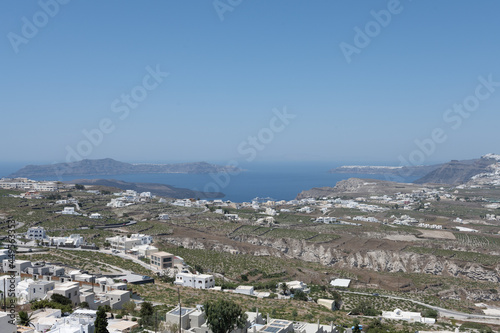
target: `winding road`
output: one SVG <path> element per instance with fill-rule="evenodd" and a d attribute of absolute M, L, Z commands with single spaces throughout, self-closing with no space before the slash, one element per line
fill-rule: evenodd
<path fill-rule="evenodd" d="M 446 309 L 411 299 L 396 296 L 386 295 L 381 295 L 375 296 L 370 293 L 357 292 L 351 291 L 344 291 L 338 290 L 339 292 L 369 296 L 378 297 L 384 297 L 392 299 L 408 301 L 438 311 L 440 316 L 443 317 L 451 318 L 463 321 L 471 321 L 484 323 L 495 324 L 500 324 L 500 316 L 484 315 L 464 313 L 462 312 Z"/>

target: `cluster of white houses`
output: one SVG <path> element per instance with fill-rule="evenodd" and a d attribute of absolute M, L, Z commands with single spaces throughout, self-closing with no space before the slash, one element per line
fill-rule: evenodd
<path fill-rule="evenodd" d="M 245 327 L 243 329 L 233 330 L 234 333 L 252 332 L 273 333 L 339 333 L 338 328 L 331 323 L 330 325 L 324 325 L 301 322 L 294 322 L 286 320 L 269 318 L 269 313 L 265 318 L 258 310 L 255 312 L 246 312 L 247 320 Z M 180 325 L 184 332 L 195 333 L 209 333 L 213 332 L 209 328 L 206 322 L 206 318 L 202 306 L 198 306 L 195 308 L 183 308 L 177 307 L 170 311 L 166 315 L 166 323 Z"/>
<path fill-rule="evenodd" d="M 61 188 L 69 188 L 74 187 L 74 185 L 58 183 L 53 181 L 37 181 L 26 178 L 0 178 L 0 189 L 13 189 L 27 191 L 34 190 L 32 191 L 49 192 L 56 191 Z"/>
<path fill-rule="evenodd" d="M 143 192 L 139 193 L 134 190 L 124 190 L 126 191 L 113 194 L 118 197 L 113 199 L 107 204 L 108 207 L 119 208 L 129 206 L 136 203 L 145 202 L 149 202 L 154 196 L 149 192 Z"/>
<path fill-rule="evenodd" d="M 70 299 L 72 304 L 76 306 L 83 302 L 88 303 L 90 309 L 96 309 L 102 305 L 108 305 L 113 309 L 121 309 L 124 303 L 130 301 L 131 294 L 127 289 L 126 283 L 116 281 L 110 278 L 103 277 L 97 278 L 93 275 L 88 274 L 77 270 L 72 271 L 66 274 L 64 268 L 56 266 L 22 260 L 15 260 L 12 268 L 12 264 L 8 259 L 4 259 L 2 263 L 2 272 L 15 271 L 15 292 L 18 303 L 23 304 L 37 300 L 48 299 L 53 294 L 59 294 Z M 0 291 L 5 293 L 4 284 L 10 288 L 11 282 L 11 276 L 5 275 L 0 277 Z"/>
<path fill-rule="evenodd" d="M 45 229 L 42 227 L 30 227 L 25 235 L 27 239 L 38 241 L 43 245 L 51 246 L 68 247 L 76 248 L 85 245 L 86 243 L 83 238 L 83 237 L 78 234 L 73 234 L 69 236 L 65 237 L 49 237 L 46 233 Z"/>

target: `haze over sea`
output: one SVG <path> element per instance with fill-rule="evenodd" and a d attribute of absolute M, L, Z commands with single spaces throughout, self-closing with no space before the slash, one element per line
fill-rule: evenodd
<path fill-rule="evenodd" d="M 218 191 L 227 195 L 222 199 L 237 202 L 251 201 L 254 197 L 268 197 L 278 200 L 290 200 L 295 198 L 301 191 L 310 189 L 314 187 L 333 187 L 339 181 L 354 177 L 386 180 L 386 175 L 374 175 L 327 173 L 331 169 L 343 165 L 342 163 L 274 162 L 254 162 L 248 165 L 241 165 L 244 171 L 238 174 L 227 177 L 207 174 L 143 174 L 72 176 L 63 175 L 61 180 L 66 181 L 83 178 L 90 179 L 115 179 L 130 182 L 157 183 L 166 184 L 182 188 L 203 191 Z M 0 176 L 5 177 L 24 166 L 25 164 L 12 163 L 7 165 L 0 165 Z M 46 177 L 33 179 L 37 180 L 60 180 L 55 177 L 51 179 Z M 405 181 L 410 182 L 420 177 L 406 177 Z M 359 165 L 373 165 L 369 163 L 363 163 Z M 217 182 L 214 177 L 220 179 Z"/>

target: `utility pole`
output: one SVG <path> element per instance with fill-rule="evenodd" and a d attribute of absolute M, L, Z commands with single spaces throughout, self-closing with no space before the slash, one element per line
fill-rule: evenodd
<path fill-rule="evenodd" d="M 4 312 L 7 312 L 6 301 L 6 278 L 4 278 L 4 287 L 3 289 L 4 293 L 3 291 L 4 307 Z"/>
<path fill-rule="evenodd" d="M 178 286 L 177 289 L 178 293 L 179 309 L 179 333 L 182 333 L 181 329 L 182 319 L 182 311 L 181 304 L 180 291 Z"/>
<path fill-rule="evenodd" d="M 158 321 L 158 312 L 156 309 L 155 314 L 155 333 L 157 333 Z"/>

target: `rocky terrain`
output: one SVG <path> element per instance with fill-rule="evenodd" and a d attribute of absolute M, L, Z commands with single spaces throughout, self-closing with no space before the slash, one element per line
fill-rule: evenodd
<path fill-rule="evenodd" d="M 80 176 L 91 175 L 108 175 L 131 174 L 175 173 L 183 173 L 200 174 L 226 172 L 240 172 L 241 170 L 232 166 L 221 166 L 204 162 L 169 164 L 133 164 L 117 161 L 110 158 L 98 159 L 94 160 L 86 159 L 77 162 L 65 163 L 60 163 L 45 165 L 28 165 L 8 176 L 11 177 L 35 177 L 51 177 L 56 179 L 63 175 L 69 176 L 74 175 Z"/>
<path fill-rule="evenodd" d="M 312 189 L 303 191 L 296 196 L 298 200 L 305 198 L 313 198 L 330 197 L 350 195 L 365 195 L 369 194 L 374 195 L 389 195 L 400 192 L 405 193 L 409 193 L 422 187 L 419 185 L 408 183 L 399 183 L 395 182 L 371 179 L 350 178 L 346 180 L 340 181 L 333 187 L 312 188 Z"/>
<path fill-rule="evenodd" d="M 405 177 L 419 176 L 422 177 L 412 182 L 418 184 L 428 184 L 426 183 L 457 185 L 466 183 L 478 175 L 489 176 L 492 172 L 490 165 L 500 162 L 500 155 L 491 154 L 487 154 L 478 159 L 466 160 L 453 160 L 447 163 L 427 166 L 399 166 L 395 167 L 391 166 L 342 166 L 328 171 L 331 173 L 339 173 L 362 174 L 367 175 L 371 174 L 382 175 L 387 175 L 387 180 L 404 181 Z"/>
<path fill-rule="evenodd" d="M 171 237 L 164 239 L 167 243 L 193 249 L 207 249 L 232 253 L 251 254 L 255 256 L 274 256 L 298 259 L 310 262 L 316 262 L 326 266 L 332 266 L 339 269 L 359 269 L 380 272 L 393 272 L 420 273 L 460 277 L 478 281 L 500 282 L 500 262 L 494 267 L 484 267 L 478 263 L 462 262 L 447 258 L 443 258 L 431 255 L 425 255 L 402 251 L 405 244 L 396 245 L 401 250 L 385 249 L 368 249 L 357 251 L 344 249 L 336 243 L 312 244 L 304 240 L 288 239 L 269 239 L 250 236 L 235 236 L 230 239 L 236 242 L 218 240 Z M 371 244 L 363 244 L 362 247 L 370 248 L 375 242 L 367 241 Z M 253 244 L 253 247 L 247 247 L 245 243 Z M 379 245 L 388 242 L 378 241 Z"/>
<path fill-rule="evenodd" d="M 440 167 L 414 182 L 414 183 L 418 184 L 431 183 L 456 185 L 466 183 L 473 177 L 479 174 L 489 172 L 489 165 L 496 163 L 495 159 L 487 157 L 483 157 L 479 159 L 471 161 L 458 161 L 454 160 L 448 163 L 444 164 Z"/>

